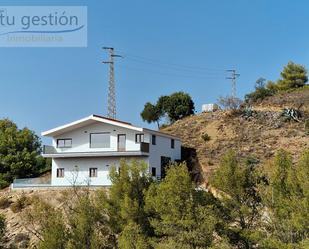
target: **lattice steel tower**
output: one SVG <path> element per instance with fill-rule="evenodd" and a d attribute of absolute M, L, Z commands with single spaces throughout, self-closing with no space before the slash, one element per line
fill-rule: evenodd
<path fill-rule="evenodd" d="M 117 57 L 122 57 L 122 56 L 114 54 L 114 48 L 110 47 L 103 47 L 104 50 L 108 50 L 109 56 L 109 61 L 103 61 L 104 64 L 109 64 L 109 77 L 108 96 L 108 110 L 107 115 L 109 118 L 116 119 L 116 88 L 115 84 L 114 67 L 114 58 Z"/>
<path fill-rule="evenodd" d="M 238 72 L 237 74 L 235 69 L 229 69 L 231 70 L 226 70 L 227 72 L 231 72 L 231 76 L 230 77 L 226 77 L 226 79 L 231 79 L 232 83 L 232 97 L 235 99 L 237 97 L 236 84 L 236 80 L 240 75 Z"/>

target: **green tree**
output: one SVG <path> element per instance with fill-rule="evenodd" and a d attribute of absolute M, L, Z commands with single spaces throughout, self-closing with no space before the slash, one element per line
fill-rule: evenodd
<path fill-rule="evenodd" d="M 114 234 L 119 234 L 130 224 L 136 224 L 141 229 L 142 233 L 146 235 L 152 233 L 152 230 L 148 221 L 148 216 L 144 207 L 145 206 L 144 193 L 148 188 L 152 180 L 147 171 L 148 167 L 144 161 L 135 161 L 127 162 L 123 159 L 120 163 L 119 169 L 113 167 L 110 172 L 110 177 L 112 184 L 108 194 L 104 192 L 101 193 L 101 202 L 103 203 L 109 217 L 109 224 Z"/>
<path fill-rule="evenodd" d="M 282 72 L 281 73 L 281 79 L 278 80 L 277 87 L 281 90 L 287 90 L 302 87 L 306 84 L 308 80 L 307 71 L 305 67 L 301 65 L 293 63 L 294 62 L 289 62 L 284 68 Z"/>
<path fill-rule="evenodd" d="M 189 94 L 182 92 L 176 92 L 168 96 L 161 96 L 158 100 L 156 104 L 154 105 L 148 102 L 146 103 L 142 112 L 141 111 L 141 116 L 143 120 L 149 123 L 153 122 L 157 122 L 159 128 L 159 121 L 162 117 L 167 116 L 172 123 L 187 116 L 194 114 L 194 103 L 191 98 Z"/>
<path fill-rule="evenodd" d="M 268 206 L 270 219 L 266 226 L 271 237 L 267 239 L 265 243 L 270 240 L 275 244 L 282 245 L 282 244 L 291 246 L 285 248 L 293 248 L 302 243 L 304 239 L 308 239 L 309 227 L 309 197 L 308 193 L 309 161 L 309 151 L 306 151 L 296 166 L 293 166 L 291 156 L 285 151 L 281 150 L 277 154 L 275 158 L 271 163 L 266 165 L 267 176 L 269 183 L 265 188 L 263 192 L 264 203 Z"/>
<path fill-rule="evenodd" d="M 31 176 L 39 171 L 43 167 L 45 167 L 45 160 L 40 157 L 39 155 L 41 151 L 41 144 L 39 139 L 37 135 L 32 131 L 27 128 L 19 129 L 11 120 L 5 119 L 0 121 L 0 188 L 7 186 L 14 178 L 22 178 Z"/>
<path fill-rule="evenodd" d="M 255 84 L 255 91 L 250 93 L 245 96 L 245 102 L 250 104 L 263 99 L 274 94 L 274 91 L 266 87 L 266 79 L 262 78 L 258 78 Z"/>
<path fill-rule="evenodd" d="M 142 230 L 138 224 L 131 222 L 125 226 L 118 239 L 118 244 L 120 249 L 144 249 L 151 248 L 147 240 L 147 237 L 144 235 Z"/>
<path fill-rule="evenodd" d="M 185 164 L 173 165 L 167 170 L 167 176 L 159 183 L 153 183 L 147 192 L 146 199 L 146 207 L 151 216 L 150 220 L 151 224 L 154 228 L 155 234 L 154 240 L 157 248 L 205 248 L 212 244 L 213 237 L 213 233 L 218 222 L 213 209 L 212 203 L 207 202 L 207 192 L 196 190 Z"/>
<path fill-rule="evenodd" d="M 187 116 L 194 114 L 195 106 L 194 108 L 194 103 L 191 98 L 189 94 L 182 92 L 177 92 L 175 93 L 174 93 L 169 96 L 164 96 L 160 97 L 160 98 L 157 105 L 161 106 L 169 118 L 171 122 L 174 122 Z"/>
<path fill-rule="evenodd" d="M 162 111 L 163 110 L 157 107 L 157 106 L 152 104 L 149 102 L 147 102 L 144 107 L 143 112 L 142 110 L 141 114 L 140 114 L 143 120 L 143 121 L 147 121 L 149 123 L 156 122 L 159 129 L 160 123 L 159 125 L 159 120 L 160 120 L 163 114 Z"/>
<path fill-rule="evenodd" d="M 211 184 L 219 193 L 221 197 L 220 200 L 226 208 L 229 216 L 229 220 L 228 224 L 230 224 L 228 235 L 229 235 L 231 241 L 240 248 L 251 248 L 256 242 L 258 234 L 256 231 L 260 217 L 262 205 L 261 198 L 257 189 L 260 181 L 260 177 L 256 169 L 256 161 L 253 159 L 248 159 L 245 163 L 241 163 L 234 152 L 230 151 L 222 159 L 220 166 L 211 179 Z"/>

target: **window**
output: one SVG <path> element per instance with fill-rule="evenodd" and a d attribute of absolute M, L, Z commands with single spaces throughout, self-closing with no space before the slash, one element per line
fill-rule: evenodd
<path fill-rule="evenodd" d="M 70 139 L 57 139 L 57 148 L 71 148 L 72 146 L 72 139 L 68 138 Z"/>
<path fill-rule="evenodd" d="M 156 145 L 156 135 L 152 135 L 152 145 Z"/>
<path fill-rule="evenodd" d="M 91 133 L 90 136 L 90 148 L 110 148 L 110 133 Z"/>
<path fill-rule="evenodd" d="M 63 178 L 64 176 L 64 168 L 57 168 L 57 178 Z"/>
<path fill-rule="evenodd" d="M 97 177 L 97 168 L 90 168 L 89 171 L 89 177 Z"/>
<path fill-rule="evenodd" d="M 135 142 L 138 143 L 144 142 L 144 134 L 136 134 L 135 137 Z"/>
<path fill-rule="evenodd" d="M 171 139 L 171 148 L 173 148 L 174 150 L 175 146 L 175 140 L 173 139 Z"/>
<path fill-rule="evenodd" d="M 156 177 L 156 168 L 154 167 L 152 167 L 152 176 L 155 177 Z"/>

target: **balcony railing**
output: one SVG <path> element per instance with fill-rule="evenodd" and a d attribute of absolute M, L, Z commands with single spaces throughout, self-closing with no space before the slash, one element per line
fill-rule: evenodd
<path fill-rule="evenodd" d="M 67 153 L 74 152 L 74 150 L 71 150 L 67 148 L 65 151 L 57 151 L 57 150 L 54 146 L 44 145 L 43 148 L 43 154 L 47 155 L 54 154 Z M 140 145 L 140 152 L 149 153 L 149 143 L 143 142 L 141 142 Z M 132 152 L 132 150 L 123 150 L 120 152 Z M 85 153 L 90 153 L 93 151 L 85 151 Z M 118 152 L 116 151 L 109 151 L 112 152 Z M 98 151 L 96 152 L 101 152 L 99 151 Z M 109 152 L 107 151 L 106 151 L 104 152 Z"/>

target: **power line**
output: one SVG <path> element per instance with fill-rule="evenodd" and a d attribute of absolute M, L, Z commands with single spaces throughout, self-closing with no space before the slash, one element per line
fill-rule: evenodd
<path fill-rule="evenodd" d="M 115 86 L 114 67 L 114 58 L 117 57 L 123 57 L 120 55 L 116 55 L 114 52 L 114 48 L 110 47 L 103 47 L 103 49 L 108 51 L 109 55 L 109 61 L 104 61 L 101 63 L 108 64 L 109 64 L 109 78 L 108 97 L 108 111 L 107 116 L 110 118 L 116 119 L 116 90 Z"/>
<path fill-rule="evenodd" d="M 207 72 L 205 71 L 212 72 L 223 72 L 226 70 L 224 69 L 213 68 L 205 67 L 193 66 L 180 64 L 165 62 L 158 60 L 141 56 L 129 54 L 124 52 L 122 52 L 126 58 L 137 61 L 145 63 L 154 64 L 160 66 L 165 66 L 163 67 L 169 66 L 175 68 L 181 69 L 183 70 L 185 68 L 196 71 L 200 71 Z"/>
<path fill-rule="evenodd" d="M 231 79 L 232 85 L 232 97 L 235 99 L 237 96 L 236 84 L 236 80 L 240 75 L 238 72 L 237 74 L 235 69 L 228 69 L 230 70 L 226 70 L 226 71 L 231 73 L 231 76 L 230 77 L 226 77 L 226 79 Z"/>

